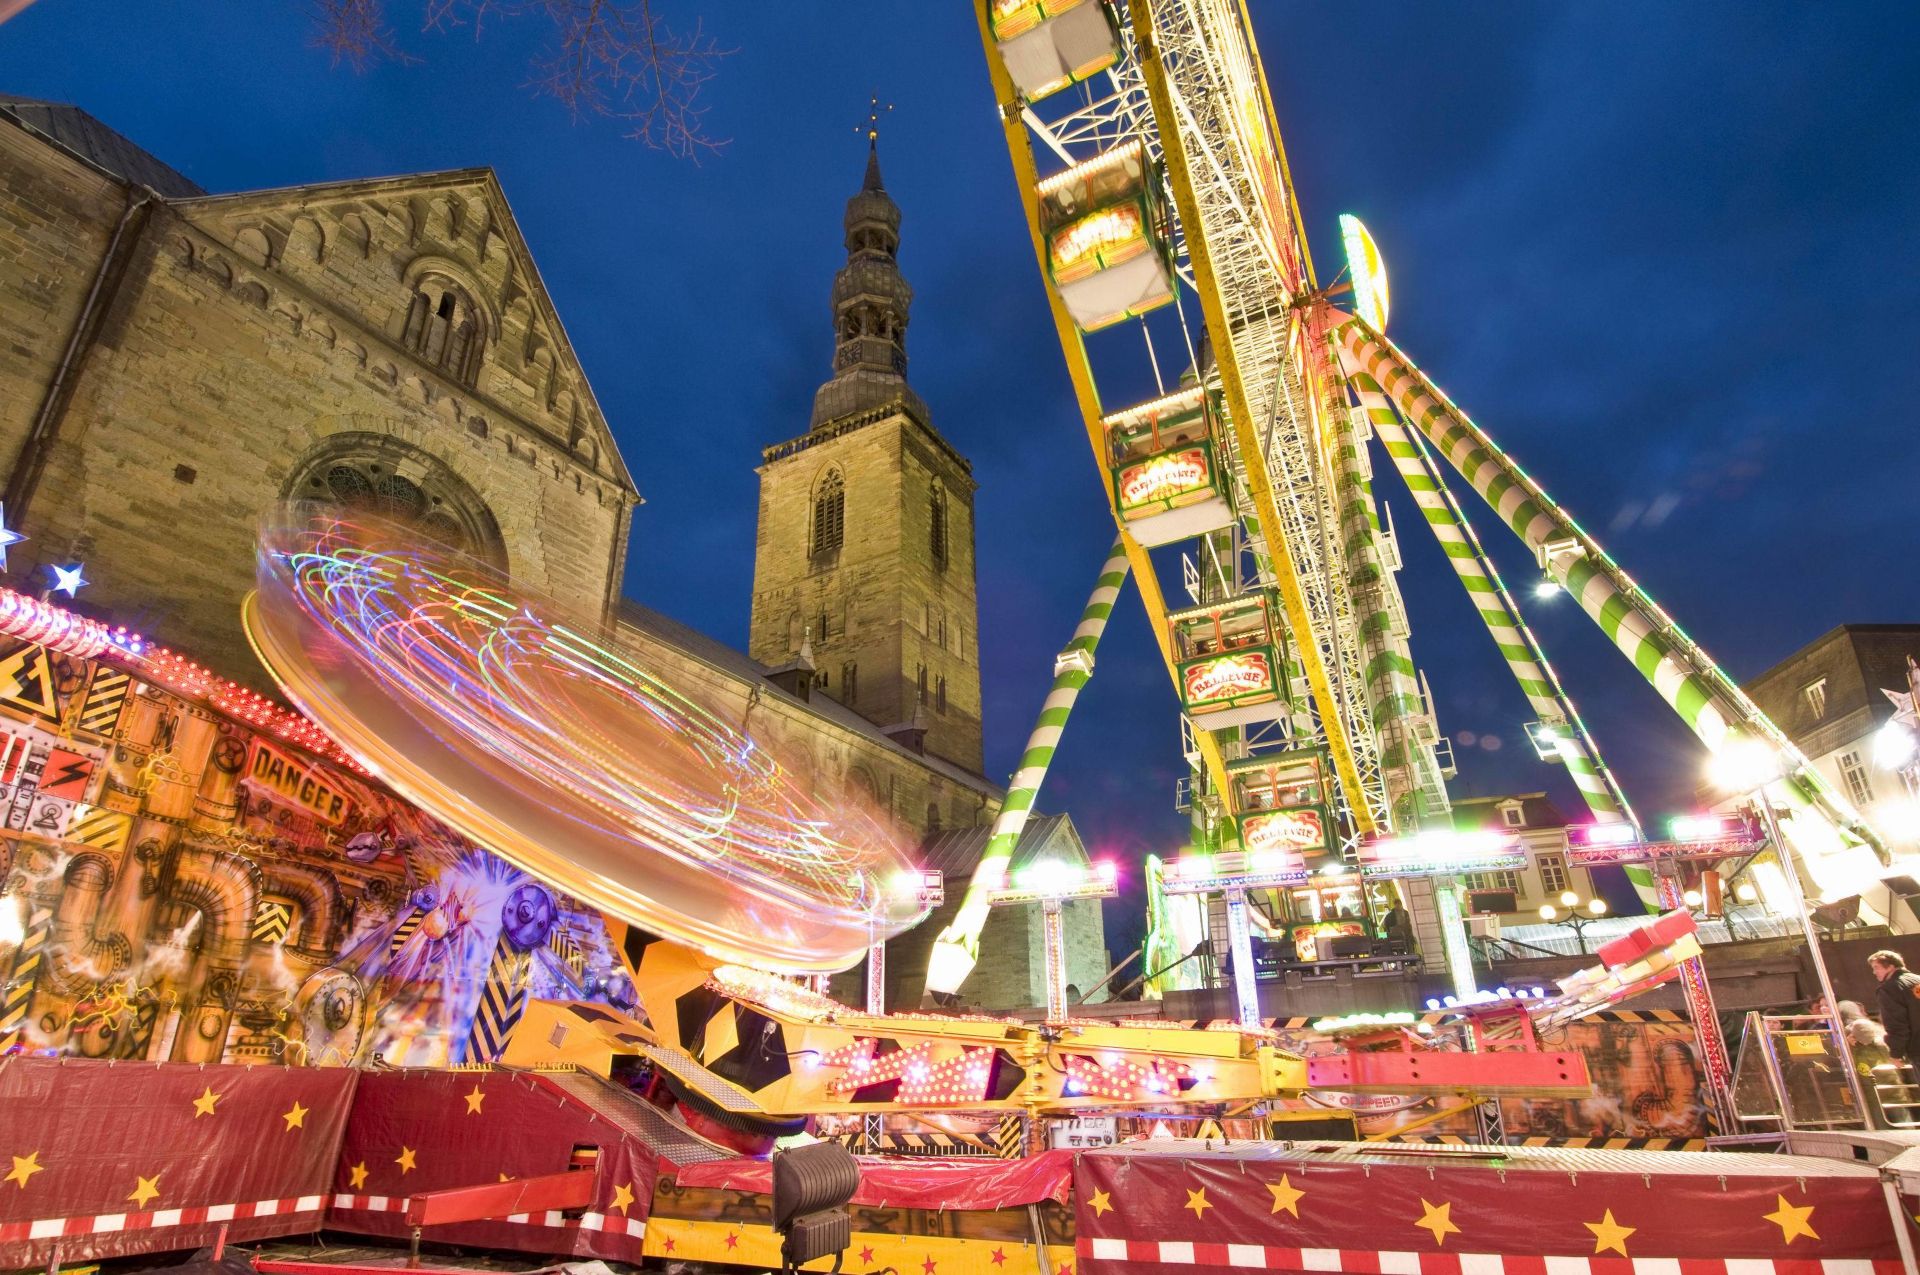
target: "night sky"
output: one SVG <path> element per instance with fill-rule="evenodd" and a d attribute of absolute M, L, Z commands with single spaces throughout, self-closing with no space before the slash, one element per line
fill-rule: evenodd
<path fill-rule="evenodd" d="M 1321 5 L 1254 0 L 1264 56 L 1323 278 L 1337 270 L 1336 214 L 1352 210 L 1374 230 L 1393 275 L 1392 336 L 1738 677 L 1749 677 L 1840 623 L 1920 619 L 1913 555 L 1920 183 L 1920 9 L 1905 4 Z M 915 289 L 910 378 L 976 474 L 989 773 L 1011 769 L 1112 533 L 1032 259 L 967 0 L 704 5 L 707 31 L 736 50 L 708 91 L 710 130 L 730 144 L 696 166 L 623 140 L 615 123 L 579 123 L 524 88 L 539 26 L 526 21 L 452 35 L 417 33 L 419 3 L 388 2 L 395 27 L 420 63 L 352 73 L 310 47 L 305 4 L 41 0 L 0 30 L 0 90 L 78 103 L 214 192 L 487 164 L 496 169 L 641 491 L 626 587 L 632 596 L 738 646 L 747 638 L 758 449 L 804 431 L 813 390 L 829 371 L 828 287 L 841 260 L 840 209 L 860 180 L 868 92 L 895 104 L 880 141 L 887 187 L 904 209 L 903 269 Z M 1132 860 L 1183 840 L 1170 800 L 1180 769 L 1174 700 L 1132 593 L 1122 601 L 1042 801 L 1071 812 L 1093 850 Z M 1546 788 L 1577 805 L 1559 773 L 1533 761 L 1522 732 L 1527 709 L 1402 493 L 1393 493 L 1415 646 L 1462 764 L 1457 796 Z M 1643 813 L 1689 805 L 1701 762 L 1689 734 L 1570 602 L 1532 603 L 1529 616 Z M 1529 560 L 1476 502 L 1469 507 L 1514 584 L 1536 578 Z"/>

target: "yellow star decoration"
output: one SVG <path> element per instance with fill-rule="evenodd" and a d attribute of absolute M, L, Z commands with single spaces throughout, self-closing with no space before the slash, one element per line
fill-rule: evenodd
<path fill-rule="evenodd" d="M 1095 1191 L 1089 1198 L 1088 1203 L 1090 1208 L 1099 1216 L 1103 1216 L 1113 1208 L 1110 1201 L 1110 1194 L 1104 1191 Z"/>
<path fill-rule="evenodd" d="M 1815 1206 L 1793 1206 L 1781 1195 L 1776 1195 L 1778 1209 L 1773 1213 L 1763 1215 L 1764 1219 L 1780 1227 L 1783 1241 L 1790 1245 L 1797 1237 L 1804 1236 L 1814 1239 L 1820 1238 L 1809 1223 Z"/>
<path fill-rule="evenodd" d="M 410 1147 L 403 1146 L 400 1155 L 396 1158 L 395 1162 L 400 1168 L 402 1175 L 416 1169 L 416 1150 Z"/>
<path fill-rule="evenodd" d="M 148 1202 L 160 1195 L 157 1185 L 160 1175 L 157 1173 L 151 1177 L 137 1176 L 137 1186 L 126 1198 L 134 1202 L 143 1209 Z"/>
<path fill-rule="evenodd" d="M 1629 1256 L 1625 1241 L 1638 1229 L 1618 1224 L 1608 1208 L 1600 1222 L 1582 1223 L 1595 1237 L 1594 1255 L 1597 1255 L 1610 1249 L 1625 1257 Z"/>
<path fill-rule="evenodd" d="M 466 1105 L 466 1114 L 482 1114 L 482 1104 L 486 1095 L 480 1085 L 476 1083 L 474 1089 L 463 1095 Z"/>
<path fill-rule="evenodd" d="M 296 1101 L 288 1111 L 281 1116 L 286 1123 L 284 1131 L 290 1131 L 296 1128 L 304 1128 L 304 1120 L 310 1109 L 306 1108 Z"/>
<path fill-rule="evenodd" d="M 24 1157 L 12 1156 L 12 1168 L 10 1173 L 0 1181 L 16 1183 L 21 1189 L 25 1189 L 31 1176 L 44 1170 L 44 1166 L 40 1165 L 37 1160 L 37 1149 Z"/>
<path fill-rule="evenodd" d="M 1298 1219 L 1300 1215 L 1298 1205 L 1305 1191 L 1291 1186 L 1290 1175 L 1283 1175 L 1280 1184 L 1268 1183 L 1268 1188 L 1273 1196 L 1273 1204 L 1269 1214 L 1276 1214 L 1284 1210 Z"/>
<path fill-rule="evenodd" d="M 1423 1209 L 1423 1217 L 1414 1225 L 1431 1231 L 1437 1246 L 1444 1246 L 1445 1239 L 1448 1234 L 1460 1232 L 1461 1228 L 1451 1222 L 1450 1217 L 1451 1201 L 1436 1205 L 1422 1198 L 1420 1202 Z"/>
<path fill-rule="evenodd" d="M 635 1198 L 631 1184 L 616 1185 L 614 1189 L 614 1198 L 608 1209 L 619 1209 L 625 1212 L 634 1204 Z"/>
<path fill-rule="evenodd" d="M 368 1170 L 364 1160 L 349 1168 L 350 1185 L 357 1190 L 364 1186 L 368 1178 Z"/>
<path fill-rule="evenodd" d="M 1183 1207 L 1194 1211 L 1197 1218 L 1203 1219 L 1205 1210 L 1214 1206 L 1207 1200 L 1204 1188 L 1194 1190 L 1189 1190 L 1187 1203 Z"/>
<path fill-rule="evenodd" d="M 216 1114 L 215 1106 L 222 1095 L 215 1093 L 209 1085 L 202 1094 L 192 1100 L 195 1111 L 195 1119 L 205 1116 Z"/>

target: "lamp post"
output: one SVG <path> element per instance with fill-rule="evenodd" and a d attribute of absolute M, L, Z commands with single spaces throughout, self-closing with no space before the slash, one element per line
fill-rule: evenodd
<path fill-rule="evenodd" d="M 1544 922 L 1572 929 L 1582 955 L 1589 954 L 1590 950 L 1584 938 L 1585 928 L 1603 918 L 1609 910 L 1604 900 L 1597 897 L 1589 899 L 1582 905 L 1577 895 L 1570 890 L 1560 894 L 1560 905 L 1568 914 L 1562 919 L 1553 904 L 1543 904 L 1538 912 Z"/>
<path fill-rule="evenodd" d="M 1780 756 L 1761 742 L 1746 737 L 1729 740 L 1715 757 L 1709 773 L 1712 780 L 1731 794 L 1749 796 L 1759 811 L 1788 892 L 1790 905 L 1799 918 L 1808 953 L 1826 1008 L 1827 1017 L 1853 1101 L 1863 1125 L 1871 1127 L 1872 1121 L 1847 1033 L 1840 1027 L 1836 996 L 1822 951 L 1820 934 L 1806 900 L 1799 877 L 1767 789 L 1782 773 Z"/>
<path fill-rule="evenodd" d="M 1110 860 L 1081 865 L 1058 860 L 1042 860 L 1013 871 L 1011 882 L 992 888 L 986 896 L 990 907 L 1038 902 L 1042 906 L 1043 956 L 1045 968 L 1047 1021 L 1062 1022 L 1068 1014 L 1063 902 L 1075 899 L 1101 899 L 1113 897 L 1118 893 L 1117 866 Z"/>

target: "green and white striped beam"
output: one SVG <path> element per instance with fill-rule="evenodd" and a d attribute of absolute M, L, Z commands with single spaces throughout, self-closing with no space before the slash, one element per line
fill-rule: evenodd
<path fill-rule="evenodd" d="M 1429 821 L 1445 821 L 1444 785 L 1432 755 L 1416 736 L 1426 708 L 1409 643 L 1396 622 L 1405 605 L 1395 606 L 1397 589 L 1380 550 L 1380 519 L 1361 451 L 1366 444 L 1342 400 L 1325 404 L 1332 428 L 1335 469 L 1335 490 L 1349 591 L 1353 600 L 1375 730 L 1396 828 L 1410 831 Z M 1424 802 L 1421 793 L 1430 788 L 1440 796 L 1436 802 Z"/>
<path fill-rule="evenodd" d="M 1837 840 L 1881 848 L 1876 835 L 1736 683 L 1516 464 L 1441 393 L 1393 343 L 1352 318 L 1335 332 L 1340 348 L 1371 377 L 1399 411 L 1543 561 L 1549 573 L 1595 621 L 1714 755 L 1742 739 L 1758 739 L 1779 756 L 1787 776 L 1773 788 L 1797 808 L 1809 806 L 1838 834 Z"/>
<path fill-rule="evenodd" d="M 1055 661 L 1055 679 L 991 830 L 987 844 L 958 910 L 934 943 L 929 958 L 926 988 L 937 996 L 955 995 L 978 960 L 980 936 L 989 912 L 991 893 L 1005 887 L 1012 856 L 1026 825 L 1078 694 L 1092 676 L 1094 654 L 1130 568 L 1121 540 L 1116 539 L 1072 638 Z"/>
<path fill-rule="evenodd" d="M 1555 750 L 1596 822 L 1635 822 L 1631 808 L 1536 639 L 1520 615 L 1518 606 L 1418 435 L 1411 434 L 1376 380 L 1340 342 L 1334 347 L 1363 415 L 1380 440 L 1536 717 L 1555 730 Z M 1635 864 L 1626 873 L 1650 910 L 1658 907 L 1652 871 Z"/>

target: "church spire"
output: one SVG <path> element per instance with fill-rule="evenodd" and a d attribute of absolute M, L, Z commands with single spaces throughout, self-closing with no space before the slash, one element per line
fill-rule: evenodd
<path fill-rule="evenodd" d="M 897 258 L 902 214 L 883 186 L 877 148 L 877 102 L 868 126 L 869 154 L 862 186 L 847 202 L 843 223 L 847 262 L 836 275 L 831 296 L 835 329 L 834 375 L 817 391 L 810 424 L 814 430 L 846 417 L 896 403 L 927 424 L 927 408 L 907 384 L 905 338 L 913 290 L 900 274 Z"/>

